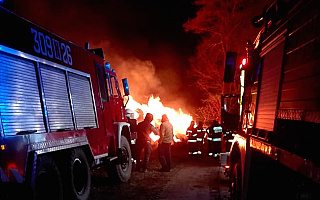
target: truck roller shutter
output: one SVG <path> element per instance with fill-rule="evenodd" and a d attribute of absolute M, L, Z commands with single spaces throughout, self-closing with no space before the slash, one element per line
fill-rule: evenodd
<path fill-rule="evenodd" d="M 68 77 L 70 86 L 70 90 L 71 94 L 74 113 L 77 129 L 82 129 L 88 127 L 92 128 L 96 127 L 96 123 L 95 112 L 93 102 L 91 87 L 89 78 L 79 75 L 72 73 L 68 73 Z"/>
<path fill-rule="evenodd" d="M 36 76 L 35 64 L 31 61 L 21 58 L 3 53 L 0 53 L 0 74 L 1 78 L 0 85 L 0 111 L 2 130 L 5 135 L 14 135 L 22 131 L 37 131 L 37 133 L 42 133 L 46 132 L 40 99 L 37 79 Z"/>
<path fill-rule="evenodd" d="M 276 114 L 277 104 L 279 92 L 279 88 L 281 75 L 282 61 L 284 49 L 284 41 L 282 43 L 275 47 L 264 55 L 263 60 L 263 65 L 261 81 L 260 92 L 258 106 L 257 115 L 256 128 L 261 129 L 268 131 L 273 131 L 275 118 Z"/>
<path fill-rule="evenodd" d="M 74 128 L 72 115 L 67 86 L 65 71 L 52 67 L 46 65 L 40 64 L 40 70 L 44 93 L 45 103 L 47 110 L 49 126 L 50 131 L 74 130 Z"/>

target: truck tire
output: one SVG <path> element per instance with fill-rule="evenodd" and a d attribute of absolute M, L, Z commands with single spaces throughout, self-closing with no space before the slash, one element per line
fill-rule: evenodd
<path fill-rule="evenodd" d="M 132 157 L 130 145 L 126 137 L 125 136 L 121 136 L 121 153 L 123 157 L 124 155 L 125 161 L 126 162 L 119 164 L 118 165 L 117 163 L 116 168 L 118 179 L 122 182 L 126 182 L 130 179 L 131 175 L 132 167 Z"/>
<path fill-rule="evenodd" d="M 33 190 L 34 199 L 39 200 L 46 199 L 51 200 L 62 200 L 63 198 L 63 191 L 62 182 L 59 170 L 56 164 L 52 158 L 47 155 L 43 155 L 38 157 L 36 167 L 34 180 L 34 184 L 32 188 Z"/>
<path fill-rule="evenodd" d="M 238 161 L 234 166 L 232 171 L 231 178 L 231 200 L 240 200 L 241 198 L 241 192 L 242 188 L 241 183 L 242 182 L 241 173 L 240 163 Z"/>
<path fill-rule="evenodd" d="M 126 137 L 125 136 L 121 136 L 121 153 L 122 161 L 119 163 L 111 163 L 111 165 L 107 167 L 109 177 L 113 178 L 117 181 L 122 182 L 126 182 L 130 179 L 131 175 L 132 167 L 132 157 L 130 145 Z"/>
<path fill-rule="evenodd" d="M 66 162 L 61 165 L 63 173 L 63 183 L 64 195 L 65 199 L 72 199 L 83 200 L 87 199 L 90 193 L 91 177 L 89 165 L 85 154 L 82 149 L 77 148 L 79 149 L 74 149 L 70 150 L 66 159 Z"/>

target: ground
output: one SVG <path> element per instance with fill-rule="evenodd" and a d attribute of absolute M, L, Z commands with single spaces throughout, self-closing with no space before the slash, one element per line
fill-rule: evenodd
<path fill-rule="evenodd" d="M 126 183 L 116 183 L 105 175 L 102 170 L 97 170 L 92 173 L 92 181 L 91 192 L 89 200 L 116 199 L 125 199 L 140 200 L 144 199 L 148 200 L 157 199 L 198 199 L 204 200 L 208 199 L 217 200 L 225 200 L 229 199 L 229 194 L 228 189 L 229 183 L 223 173 L 223 168 L 219 166 L 219 159 L 215 159 L 211 157 L 207 156 L 205 152 L 201 155 L 188 155 L 188 147 L 184 144 L 179 144 L 179 143 L 172 146 L 172 170 L 169 172 L 159 172 L 160 165 L 157 158 L 157 151 L 153 150 L 150 160 L 148 171 L 144 173 L 137 171 L 134 167 L 131 179 Z"/>

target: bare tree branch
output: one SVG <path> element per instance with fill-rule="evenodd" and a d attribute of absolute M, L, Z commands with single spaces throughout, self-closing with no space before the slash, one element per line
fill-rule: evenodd
<path fill-rule="evenodd" d="M 241 55 L 245 55 L 245 50 L 244 46 L 248 38 L 252 38 L 259 31 L 248 25 L 254 15 L 258 15 L 265 4 L 273 0 L 195 0 L 194 5 L 198 7 L 197 15 L 195 18 L 189 19 L 183 26 L 186 31 L 202 35 L 202 39 L 197 48 L 197 53 L 194 57 L 190 58 L 191 67 L 191 73 L 197 80 L 195 84 L 204 94 L 205 98 L 202 100 L 203 106 L 198 109 L 198 117 L 204 121 L 220 120 L 220 98 L 223 87 L 223 80 L 226 51 L 236 51 L 241 59 Z M 235 84 L 232 88 L 235 90 L 238 88 Z"/>

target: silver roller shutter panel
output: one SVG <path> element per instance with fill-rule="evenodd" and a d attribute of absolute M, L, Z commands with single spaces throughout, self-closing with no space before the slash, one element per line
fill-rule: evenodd
<path fill-rule="evenodd" d="M 23 131 L 37 131 L 37 133 L 42 133 L 46 132 L 44 124 L 44 119 L 40 99 L 37 79 L 36 76 L 35 64 L 31 61 L 11 55 L 0 53 L 0 73 L 1 77 L 0 86 L 0 112 L 3 131 L 5 135 L 14 135 L 18 132 Z"/>
<path fill-rule="evenodd" d="M 281 73 L 282 63 L 283 59 L 284 43 L 282 43 L 276 47 L 269 52 L 264 56 L 261 83 L 257 113 L 256 128 L 261 129 L 268 131 L 273 131 L 278 99 L 279 88 L 280 84 Z"/>
<path fill-rule="evenodd" d="M 77 128 L 82 129 L 86 127 L 96 127 L 96 120 L 94 108 L 91 88 L 89 78 L 72 73 L 68 73 L 69 77 L 69 81 L 72 100 L 74 110 L 74 114 Z"/>
<path fill-rule="evenodd" d="M 46 65 L 40 64 L 41 77 L 43 85 L 44 94 L 45 102 L 47 110 L 49 125 L 50 131 L 69 130 L 67 129 L 73 130 L 74 128 L 71 110 L 70 104 L 67 87 L 65 72 L 62 70 L 52 67 Z"/>

